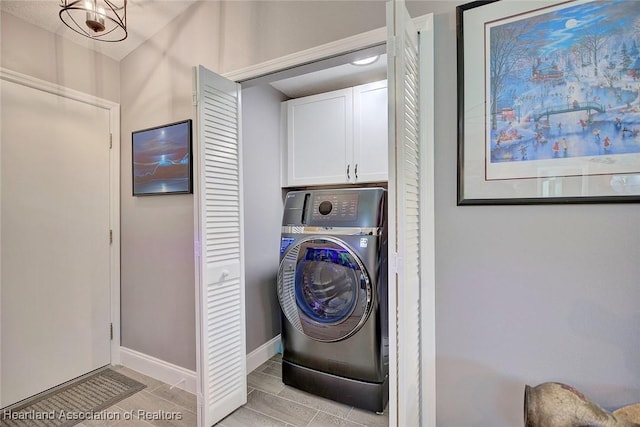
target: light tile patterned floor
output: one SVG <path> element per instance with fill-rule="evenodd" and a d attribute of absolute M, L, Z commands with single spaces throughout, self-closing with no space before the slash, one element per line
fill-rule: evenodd
<path fill-rule="evenodd" d="M 248 403 L 217 424 L 217 427 L 333 427 L 388 427 L 388 412 L 380 415 L 322 398 L 310 394 L 285 385 L 281 382 L 282 364 L 281 354 L 278 354 L 248 375 Z"/>
<path fill-rule="evenodd" d="M 215 426 L 220 427 L 388 427 L 388 412 L 380 415 L 312 395 L 283 384 L 281 380 L 282 370 L 282 355 L 278 354 L 248 375 L 248 402 Z M 81 427 L 197 427 L 196 409 L 197 405 L 195 395 L 169 385 L 122 366 L 116 366 L 115 370 L 147 385 L 145 389 L 121 401 L 104 411 L 105 417 L 110 419 L 86 421 L 77 426 Z M 172 419 L 152 419 L 159 415 Z"/>

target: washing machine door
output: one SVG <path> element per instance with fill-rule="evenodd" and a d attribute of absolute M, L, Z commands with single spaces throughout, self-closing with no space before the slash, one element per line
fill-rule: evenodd
<path fill-rule="evenodd" d="M 283 312 L 287 319 L 298 331 L 315 340 L 329 342 L 342 340 L 356 333 L 366 321 L 371 311 L 373 292 L 370 278 L 357 254 L 348 247 L 345 242 L 330 236 L 315 236 L 299 240 L 290 246 L 283 256 L 278 273 L 278 296 Z"/>

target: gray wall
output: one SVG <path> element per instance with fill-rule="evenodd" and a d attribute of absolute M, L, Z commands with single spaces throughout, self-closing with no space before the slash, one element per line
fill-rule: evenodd
<path fill-rule="evenodd" d="M 119 63 L 111 58 L 87 49 L 54 34 L 32 25 L 7 13 L 1 13 L 0 64 L 4 68 L 115 102 L 119 102 L 120 84 Z M 51 19 L 59 19 L 55 15 Z"/>
<path fill-rule="evenodd" d="M 189 369 L 195 369 L 195 298 L 193 256 L 193 197 L 189 195 L 136 198 L 131 197 L 131 131 L 187 118 L 192 115 L 191 94 L 191 67 L 200 64 L 220 74 L 233 71 L 325 43 L 384 26 L 385 3 L 380 1 L 331 2 L 323 1 L 233 1 L 224 3 L 205 1 L 197 3 L 152 38 L 121 61 L 122 150 L 122 286 L 122 342 L 124 346 Z M 278 250 L 278 243 L 273 241 L 279 230 L 268 230 L 247 245 L 247 348 L 249 352 L 277 335 L 279 318 L 272 294 L 267 293 L 266 286 L 273 281 L 277 266 L 277 252 L 260 255 L 260 251 Z M 259 175 L 245 175 L 245 188 L 253 194 L 266 180 Z M 246 230 L 257 230 L 264 225 L 260 215 L 248 208 Z M 260 265 L 254 273 L 249 257 L 254 258 Z M 265 314 L 273 317 L 259 319 L 260 306 Z M 247 162 L 259 163 L 259 159 L 245 157 Z M 275 261 L 271 275 L 266 267 Z M 262 168 L 271 172 L 275 163 Z M 270 188 L 280 183 L 274 180 Z M 261 197 L 271 197 L 266 191 Z"/>
<path fill-rule="evenodd" d="M 243 186 L 245 199 L 244 218 L 246 272 L 245 276 L 247 340 L 247 352 L 252 351 L 280 333 L 280 310 L 276 292 L 276 274 L 279 261 L 280 229 L 282 218 L 282 193 L 280 185 L 280 104 L 287 97 L 267 84 L 242 90 L 242 124 L 244 181 Z"/>
<path fill-rule="evenodd" d="M 640 332 L 640 261 L 640 211 L 637 204 L 456 207 L 456 60 L 455 5 L 462 2 L 431 2 L 435 14 L 436 60 L 435 162 L 436 196 L 436 283 L 437 427 L 479 426 L 521 426 L 524 383 L 532 385 L 551 380 L 571 384 L 604 407 L 613 408 L 640 401 Z"/>

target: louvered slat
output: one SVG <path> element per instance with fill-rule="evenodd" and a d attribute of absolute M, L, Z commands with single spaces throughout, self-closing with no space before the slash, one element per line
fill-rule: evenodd
<path fill-rule="evenodd" d="M 394 44 L 396 52 L 389 75 L 394 88 L 395 124 L 395 154 L 393 163 L 395 183 L 390 183 L 393 193 L 395 213 L 395 250 L 398 262 L 395 287 L 395 341 L 396 363 L 397 411 L 394 415 L 394 426 L 421 426 L 421 395 L 420 296 L 420 254 L 421 242 L 420 238 L 421 192 L 420 184 L 421 170 L 420 134 L 418 36 L 402 1 L 394 1 L 392 5 L 393 19 L 388 23 L 394 27 L 394 37 L 389 41 Z"/>
<path fill-rule="evenodd" d="M 216 423 L 246 401 L 246 383 L 244 305 L 244 285 L 242 261 L 242 229 L 241 156 L 239 122 L 239 86 L 199 66 L 198 71 L 198 104 L 200 187 L 199 201 L 202 250 L 201 257 L 201 279 L 203 283 L 201 314 L 202 319 L 201 372 L 204 425 L 209 426 Z"/>
<path fill-rule="evenodd" d="M 402 191 L 405 224 L 404 235 L 401 239 L 404 263 L 404 284 L 403 289 L 407 289 L 406 296 L 402 297 L 405 323 L 399 326 L 406 332 L 402 335 L 405 341 L 398 344 L 405 350 L 400 356 L 403 363 L 406 375 L 419 379 L 421 370 L 420 361 L 420 267 L 419 263 L 420 249 L 419 229 L 420 225 L 419 194 L 420 170 L 419 155 L 419 111 L 417 99 L 418 87 L 417 46 L 414 34 L 406 33 L 403 39 L 405 45 L 404 54 L 406 71 L 404 77 L 405 121 L 400 125 L 404 127 L 404 146 L 402 162 L 405 177 Z M 418 410 L 407 413 L 407 425 L 420 425 L 420 383 L 418 379 L 411 384 Z"/>

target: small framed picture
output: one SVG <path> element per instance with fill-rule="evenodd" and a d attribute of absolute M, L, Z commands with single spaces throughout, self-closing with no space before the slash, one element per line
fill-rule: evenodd
<path fill-rule="evenodd" d="M 169 194 L 187 194 L 192 192 L 192 123 L 190 119 L 178 122 L 132 132 L 132 156 L 133 196 L 139 196 Z"/>

